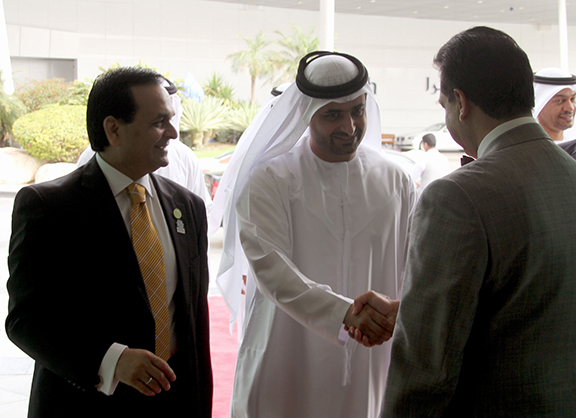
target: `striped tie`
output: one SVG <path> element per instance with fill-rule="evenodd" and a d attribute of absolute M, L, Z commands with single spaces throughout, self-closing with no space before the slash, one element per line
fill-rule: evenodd
<path fill-rule="evenodd" d="M 137 256 L 155 322 L 155 355 L 167 361 L 170 356 L 170 325 L 165 278 L 164 258 L 161 243 L 153 225 L 146 204 L 145 188 L 139 184 L 133 183 L 127 187 L 132 203 L 130 215 L 131 219 L 132 242 Z"/>

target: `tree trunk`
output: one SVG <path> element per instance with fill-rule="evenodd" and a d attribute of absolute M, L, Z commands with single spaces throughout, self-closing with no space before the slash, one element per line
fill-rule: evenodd
<path fill-rule="evenodd" d="M 251 103 L 254 104 L 255 102 L 255 94 L 256 78 L 257 77 L 253 76 L 251 78 Z"/>

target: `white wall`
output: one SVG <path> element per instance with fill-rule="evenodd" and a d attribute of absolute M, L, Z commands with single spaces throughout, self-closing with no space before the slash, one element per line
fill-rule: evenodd
<path fill-rule="evenodd" d="M 319 13 L 196 0 L 4 0 L 10 53 L 14 57 L 59 58 L 76 58 L 78 63 L 78 79 L 94 78 L 101 68 L 116 63 L 128 65 L 144 62 L 175 78 L 183 78 L 189 71 L 202 83 L 214 72 L 221 74 L 234 87 L 237 98 L 250 99 L 250 81 L 248 73 L 233 74 L 227 55 L 246 48 L 241 36 L 253 38 L 261 29 L 269 40 L 277 39 L 274 30 L 290 33 L 292 24 L 297 24 L 305 30 L 319 25 Z M 335 49 L 357 56 L 367 66 L 371 79 L 377 86 L 377 96 L 382 112 L 383 133 L 396 133 L 419 129 L 443 119 L 443 112 L 437 103 L 437 95 L 433 87 L 438 85 L 438 75 L 431 65 L 434 54 L 451 36 L 476 24 L 469 22 L 438 21 L 337 14 L 335 18 Z M 508 32 L 528 53 L 534 70 L 549 66 L 559 66 L 558 26 L 539 27 L 527 24 L 486 24 Z M 272 86 L 259 82 L 258 101 L 263 102 Z M 569 44 L 572 68 L 576 71 L 576 43 Z M 569 39 L 575 39 L 576 28 L 568 27 Z M 426 91 L 427 78 L 430 86 Z"/>

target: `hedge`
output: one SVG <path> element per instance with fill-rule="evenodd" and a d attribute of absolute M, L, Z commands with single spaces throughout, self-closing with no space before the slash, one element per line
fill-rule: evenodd
<path fill-rule="evenodd" d="M 59 162 L 75 163 L 81 153 L 88 145 L 88 141 L 86 129 L 86 106 L 78 105 L 51 105 L 23 116 L 14 123 L 13 130 L 14 137 L 23 148 L 28 151 L 31 156 L 50 163 Z"/>

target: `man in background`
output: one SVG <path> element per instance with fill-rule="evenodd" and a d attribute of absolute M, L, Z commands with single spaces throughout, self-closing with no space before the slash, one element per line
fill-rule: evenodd
<path fill-rule="evenodd" d="M 412 173 L 412 178 L 415 179 L 418 189 L 419 194 L 434 180 L 444 176 L 450 172 L 449 160 L 436 149 L 436 137 L 432 134 L 425 134 L 422 139 L 421 145 L 425 153 L 422 159 L 417 162 Z"/>
<path fill-rule="evenodd" d="M 563 417 L 576 415 L 576 336 L 573 325 L 576 314 L 576 182 L 576 164 L 550 140 L 547 134 L 530 114 L 534 103 L 533 73 L 527 56 L 511 37 L 500 31 L 485 27 L 475 27 L 453 37 L 439 51 L 434 61 L 440 72 L 441 90 L 439 102 L 445 109 L 447 127 L 455 140 L 476 160 L 432 183 L 422 193 L 411 226 L 407 265 L 398 320 L 393 340 L 392 357 L 381 417 Z"/>
<path fill-rule="evenodd" d="M 553 141 L 558 142 L 571 138 L 564 138 L 564 131 L 573 127 L 576 107 L 576 76 L 559 68 L 555 68 L 551 67 L 540 70 L 534 76 L 535 108 L 534 106 L 533 115 L 548 134 Z"/>

